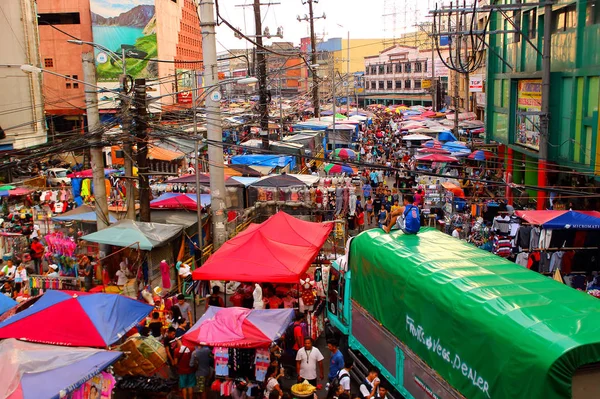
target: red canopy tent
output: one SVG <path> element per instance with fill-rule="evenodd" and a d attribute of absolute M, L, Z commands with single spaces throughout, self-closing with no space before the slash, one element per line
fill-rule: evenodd
<path fill-rule="evenodd" d="M 333 228 L 333 223 L 316 223 L 299 220 L 283 212 L 279 212 L 260 225 L 251 225 L 246 230 L 227 242 L 212 255 L 204 265 L 193 272 L 193 279 L 198 280 L 217 280 L 251 282 L 296 283 L 307 270 L 315 258 Z"/>

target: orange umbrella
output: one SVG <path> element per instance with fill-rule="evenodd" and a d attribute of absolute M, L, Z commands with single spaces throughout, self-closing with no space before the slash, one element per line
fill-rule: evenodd
<path fill-rule="evenodd" d="M 454 196 L 460 198 L 465 198 L 465 196 L 464 192 L 462 188 L 452 183 L 448 182 L 445 182 L 441 184 L 445 189 L 453 193 Z"/>

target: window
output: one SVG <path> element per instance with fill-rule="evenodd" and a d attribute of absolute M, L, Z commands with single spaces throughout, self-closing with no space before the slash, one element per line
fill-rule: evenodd
<path fill-rule="evenodd" d="M 369 71 L 370 69 L 371 68 L 367 67 L 365 69 L 365 75 L 369 75 Z"/>
<path fill-rule="evenodd" d="M 421 89 L 421 80 L 415 80 L 414 83 L 414 89 Z"/>
<path fill-rule="evenodd" d="M 402 80 L 396 80 L 395 83 L 395 89 L 400 89 L 402 88 L 401 81 Z"/>
<path fill-rule="evenodd" d="M 586 8 L 586 26 L 588 26 L 600 23 L 600 4 L 596 4 L 598 3 L 594 1 L 588 1 Z"/>
<path fill-rule="evenodd" d="M 393 65 L 391 64 L 387 64 L 386 67 L 386 73 L 392 73 L 393 71 Z"/>
<path fill-rule="evenodd" d="M 402 72 L 402 68 L 401 64 L 395 64 L 395 71 L 396 73 L 400 73 Z"/>
<path fill-rule="evenodd" d="M 525 14 L 528 21 L 528 30 L 527 34 L 529 39 L 535 39 L 537 34 L 537 9 L 534 8 Z"/>
<path fill-rule="evenodd" d="M 371 66 L 371 74 L 373 75 L 377 74 L 377 66 Z"/>
<path fill-rule="evenodd" d="M 66 79 L 65 86 L 66 84 L 66 89 L 71 89 L 72 84 L 71 81 L 72 80 Z M 69 75 L 68 75 L 64 75 L 68 78 L 72 77 Z"/>
<path fill-rule="evenodd" d="M 560 9 L 553 13 L 553 31 L 558 32 L 565 31 L 572 28 L 576 27 L 576 20 L 577 16 L 576 11 L 576 4 L 573 4 Z"/>
<path fill-rule="evenodd" d="M 390 80 L 388 80 L 387 83 L 387 89 L 389 90 L 393 89 L 393 82 Z"/>
<path fill-rule="evenodd" d="M 375 81 L 371 81 L 371 88 L 372 90 L 376 90 L 377 88 L 377 83 Z"/>
<path fill-rule="evenodd" d="M 38 14 L 38 24 L 55 25 L 80 24 L 80 15 L 77 11 L 73 13 L 48 13 Z"/>
<path fill-rule="evenodd" d="M 405 73 L 411 73 L 411 63 L 405 63 L 405 65 L 404 69 Z"/>
<path fill-rule="evenodd" d="M 378 85 L 379 90 L 383 90 L 384 88 L 384 81 L 380 81 L 379 80 Z"/>
<path fill-rule="evenodd" d="M 73 89 L 78 89 L 79 87 L 79 83 L 77 82 L 73 82 L 73 83 L 72 85 Z"/>
<path fill-rule="evenodd" d="M 384 70 L 384 65 L 382 64 L 378 66 L 378 73 L 380 74 L 384 74 L 385 68 Z"/>
<path fill-rule="evenodd" d="M 422 72 L 422 63 L 420 62 L 415 62 L 414 66 L 415 68 L 415 72 Z"/>
<path fill-rule="evenodd" d="M 427 72 L 428 70 L 428 63 L 431 62 L 426 60 L 424 63 L 424 72 Z"/>
<path fill-rule="evenodd" d="M 517 10 L 513 11 L 513 21 L 516 27 L 518 28 L 514 29 L 520 31 L 522 27 L 521 25 L 522 23 L 521 19 L 522 15 L 520 10 Z M 519 32 L 515 32 L 514 34 L 513 32 L 513 41 L 517 43 L 521 41 L 521 36 Z"/>
<path fill-rule="evenodd" d="M 45 58 L 44 61 L 44 67 L 47 68 L 52 68 L 53 66 L 53 59 L 51 58 Z"/>
<path fill-rule="evenodd" d="M 404 85 L 405 89 L 410 89 L 411 87 L 411 80 L 405 80 L 405 81 Z"/>

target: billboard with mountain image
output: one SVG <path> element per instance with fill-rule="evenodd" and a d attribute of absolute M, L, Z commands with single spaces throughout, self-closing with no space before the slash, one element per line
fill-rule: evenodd
<path fill-rule="evenodd" d="M 157 57 L 156 22 L 154 0 L 90 0 L 93 38 L 94 42 L 103 46 L 116 53 L 118 59 L 121 59 L 122 50 L 125 50 L 127 73 L 135 78 L 153 78 L 158 76 L 158 68 L 156 62 L 148 60 Z M 108 56 L 108 61 L 104 63 L 97 62 L 97 81 L 118 81 L 122 71 L 122 65 Z M 103 51 L 95 48 L 96 55 Z"/>

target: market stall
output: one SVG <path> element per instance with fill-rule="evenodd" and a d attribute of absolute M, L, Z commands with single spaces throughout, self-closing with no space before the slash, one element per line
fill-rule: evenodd
<path fill-rule="evenodd" d="M 121 248 L 137 246 L 141 251 L 145 251 L 146 259 L 142 263 L 143 279 L 152 287 L 160 286 L 161 278 L 163 288 L 170 289 L 170 281 L 175 280 L 175 271 L 173 267 L 160 269 L 161 260 L 165 260 L 168 265 L 174 265 L 175 255 L 181 245 L 179 238 L 183 230 L 183 226 L 155 223 L 140 222 L 129 220 L 122 220 L 101 231 L 84 236 L 80 239 Z M 119 269 L 121 261 L 117 258 L 110 266 L 109 275 L 111 279 Z M 136 270 L 129 264 L 129 272 L 135 277 L 139 276 Z"/>
<path fill-rule="evenodd" d="M 566 284 L 576 288 L 585 289 L 587 284 L 592 278 L 592 273 L 600 271 L 599 247 L 600 237 L 600 212 L 594 211 L 572 211 L 542 210 L 544 211 L 516 211 L 515 215 L 520 219 L 518 225 L 510 224 L 508 228 L 514 231 L 514 240 L 513 251 L 516 255 L 515 262 L 523 266 L 541 273 L 550 275 L 558 268 L 561 272 Z M 495 220 L 501 228 L 500 221 L 501 215 Z"/>
<path fill-rule="evenodd" d="M 265 381 L 267 368 L 270 364 L 271 354 L 269 350 L 270 345 L 280 339 L 294 318 L 294 309 L 274 309 L 252 310 L 238 307 L 228 308 L 211 307 L 182 338 L 183 344 L 189 347 L 204 345 L 213 347 L 215 376 L 225 384 L 231 383 L 234 378 L 245 378 L 254 383 L 248 388 L 257 387 Z"/>

